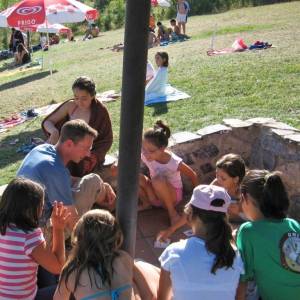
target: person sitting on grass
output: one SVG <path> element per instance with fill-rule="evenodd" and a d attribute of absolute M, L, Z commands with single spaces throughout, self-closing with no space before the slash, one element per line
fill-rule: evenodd
<path fill-rule="evenodd" d="M 40 265 L 49 272 L 55 274 L 60 274 L 65 261 L 64 230 L 69 217 L 67 210 L 62 203 L 53 202 L 51 218 L 53 229 L 52 233 L 53 237 L 52 247 L 46 244 L 43 233 L 39 225 L 39 221 L 43 210 L 45 193 L 43 187 L 39 184 L 31 180 L 23 178 L 16 178 L 9 183 L 2 196 L 0 203 L 0 299 L 48 300 L 52 299 L 56 286 L 50 286 L 43 288 L 38 288 L 37 283 L 37 270 Z M 43 286 L 43 282 L 39 281 L 39 287 Z"/>
<path fill-rule="evenodd" d="M 167 149 L 169 137 L 171 133 L 169 127 L 160 120 L 155 123 L 154 127 L 145 131 L 143 138 L 142 151 L 141 158 L 148 168 L 150 172 L 150 178 L 144 175 L 140 174 L 140 191 L 139 193 L 142 204 L 140 208 L 143 209 L 147 208 L 153 205 L 158 207 L 162 206 L 167 209 L 171 225 L 176 223 L 180 217 L 179 216 L 175 208 L 178 203 L 182 200 L 182 182 L 181 175 L 186 175 L 195 187 L 198 182 L 197 174 L 176 155 Z"/>
<path fill-rule="evenodd" d="M 247 282 L 255 280 L 258 288 L 258 293 L 262 299 L 282 300 L 284 299 L 295 300 L 299 299 L 300 291 L 300 226 L 298 221 L 286 217 L 289 206 L 289 200 L 287 192 L 279 173 L 262 170 L 250 170 L 245 176 L 241 183 L 241 205 L 244 212 L 250 221 L 243 224 L 239 229 L 237 236 L 237 245 L 245 264 L 245 273 L 241 279 L 246 290 Z"/>
<path fill-rule="evenodd" d="M 105 204 L 113 204 L 115 199 L 115 195 L 110 185 L 103 182 L 99 175 L 92 173 L 81 178 L 75 177 L 71 177 L 69 171 L 66 167 L 70 161 L 78 163 L 87 156 L 89 156 L 94 140 L 97 136 L 97 132 L 92 128 L 83 120 L 72 120 L 65 123 L 62 128 L 57 145 L 43 144 L 35 147 L 24 159 L 17 173 L 20 176 L 34 180 L 44 185 L 46 189 L 45 205 L 43 215 L 40 222 L 43 226 L 48 228 L 52 225 L 48 221 L 51 213 L 51 209 L 54 201 L 62 201 L 71 215 L 67 225 L 68 229 L 72 230 L 79 217 L 84 213 L 92 208 L 95 203 L 100 205 Z"/>
<path fill-rule="evenodd" d="M 161 42 L 165 42 L 169 41 L 169 34 L 168 30 L 161 22 L 157 22 L 158 31 L 157 36 L 158 41 Z"/>
<path fill-rule="evenodd" d="M 172 292 L 174 299 L 180 299 L 197 300 L 201 299 L 214 300 L 241 300 L 241 292 L 240 275 L 244 274 L 244 268 L 242 260 L 239 254 L 235 249 L 231 228 L 227 220 L 226 213 L 231 200 L 224 188 L 212 185 L 199 185 L 194 190 L 191 199 L 185 208 L 185 213 L 193 232 L 193 236 L 185 240 L 181 240 L 168 246 L 160 256 L 161 269 L 157 299 L 162 300 L 169 299 Z"/>
<path fill-rule="evenodd" d="M 15 65 L 22 65 L 30 62 L 31 61 L 31 57 L 29 52 L 25 46 L 21 43 L 19 44 L 18 44 L 16 53 L 15 54 Z"/>
<path fill-rule="evenodd" d="M 216 165 L 216 178 L 212 181 L 211 185 L 219 186 L 224 188 L 230 196 L 231 200 L 227 213 L 230 219 L 234 221 L 242 221 L 244 217 L 241 213 L 240 199 L 240 186 L 241 182 L 245 175 L 246 169 L 245 163 L 241 156 L 233 153 L 222 156 L 217 162 Z M 157 239 L 162 241 L 167 239 L 178 229 L 183 226 L 187 223 L 186 215 L 184 213 L 180 219 L 180 220 L 168 228 L 159 232 L 157 238 Z"/>
<path fill-rule="evenodd" d="M 178 25 L 177 24 L 175 19 L 171 19 L 170 22 L 170 24 L 172 28 L 172 34 L 171 32 L 172 41 L 182 40 L 191 38 L 185 34 L 180 33 L 180 29 Z"/>
<path fill-rule="evenodd" d="M 91 78 L 82 75 L 75 80 L 72 86 L 72 90 L 75 98 L 64 102 L 54 111 L 42 121 L 42 128 L 48 138 L 48 142 L 53 145 L 57 143 L 60 133 L 62 127 L 68 120 L 81 119 L 87 123 L 98 132 L 96 137 L 90 154 L 77 163 L 69 163 L 68 166 L 72 176 L 81 177 L 92 172 L 93 172 L 101 167 L 105 159 L 106 154 L 112 145 L 113 139 L 112 127 L 110 117 L 107 109 L 96 96 L 96 86 L 94 82 Z"/>
<path fill-rule="evenodd" d="M 152 48 L 156 46 L 158 46 L 159 42 L 154 32 L 154 30 L 149 27 L 148 40 L 148 48 Z"/>
<path fill-rule="evenodd" d="M 94 23 L 93 23 L 89 25 L 89 27 L 85 33 L 85 35 L 83 39 L 84 42 L 86 39 L 90 39 L 95 38 L 99 36 L 99 31 L 100 33 L 99 27 Z"/>
<path fill-rule="evenodd" d="M 169 57 L 167 52 L 157 52 L 155 55 L 155 61 L 158 68 L 151 80 L 147 82 L 147 84 L 145 90 L 145 102 L 148 99 L 156 98 L 166 96 L 166 88 L 168 80 L 168 75 Z"/>

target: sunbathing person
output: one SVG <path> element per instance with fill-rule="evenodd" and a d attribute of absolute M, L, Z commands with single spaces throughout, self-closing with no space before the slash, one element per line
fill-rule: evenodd
<path fill-rule="evenodd" d="M 31 57 L 29 52 L 24 45 L 20 43 L 17 47 L 17 51 L 15 55 L 15 65 L 22 65 L 30 62 L 31 58 Z"/>
<path fill-rule="evenodd" d="M 96 97 L 96 89 L 94 81 L 87 77 L 79 77 L 74 81 L 72 88 L 74 95 L 74 99 L 67 100 L 62 104 L 53 112 L 44 119 L 42 123 L 42 128 L 47 136 L 49 144 L 56 144 L 60 134 L 60 130 L 63 124 L 69 120 L 77 119 L 81 119 L 85 121 L 98 132 L 98 135 L 94 142 L 90 156 L 84 158 L 79 164 L 72 163 L 67 166 L 73 176 L 81 177 L 97 169 L 104 162 L 105 156 L 112 144 L 113 138 L 111 122 L 109 114 L 106 108 Z"/>

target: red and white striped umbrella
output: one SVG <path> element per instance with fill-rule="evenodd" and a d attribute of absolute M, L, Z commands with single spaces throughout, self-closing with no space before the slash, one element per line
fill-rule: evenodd
<path fill-rule="evenodd" d="M 35 26 L 46 22 L 50 24 L 61 23 L 69 23 L 80 22 L 85 20 L 95 20 L 98 16 L 98 11 L 76 0 L 23 0 L 0 13 L 0 27 L 13 27 L 24 28 L 30 26 Z"/>

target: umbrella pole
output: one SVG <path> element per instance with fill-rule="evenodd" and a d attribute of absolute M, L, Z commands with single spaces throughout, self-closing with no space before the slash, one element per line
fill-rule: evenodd
<path fill-rule="evenodd" d="M 50 51 L 50 45 L 49 34 L 48 23 L 47 18 L 45 19 L 46 23 L 46 29 L 47 39 L 48 51 Z M 52 78 L 52 63 L 51 59 L 50 54 L 48 54 L 49 60 L 49 64 L 50 74 Z"/>
<path fill-rule="evenodd" d="M 133 258 L 135 253 L 137 214 L 138 186 L 140 164 L 141 146 L 143 123 L 146 69 L 148 46 L 147 48 L 148 31 L 148 27 L 150 12 L 150 0 L 126 0 L 126 17 L 124 47 L 121 109 L 120 124 L 119 159 L 117 210 L 117 217 L 124 235 L 123 249 L 126 250 Z"/>

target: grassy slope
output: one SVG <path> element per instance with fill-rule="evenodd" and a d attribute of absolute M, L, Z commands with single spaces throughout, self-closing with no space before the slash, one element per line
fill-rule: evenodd
<path fill-rule="evenodd" d="M 235 10 L 221 14 L 195 17 L 189 19 L 188 32 L 192 37 L 191 41 L 149 50 L 149 57 L 152 61 L 156 51 L 167 51 L 170 57 L 169 80 L 173 85 L 187 92 L 192 96 L 190 99 L 152 108 L 145 108 L 144 126 L 148 127 L 158 118 L 166 119 L 174 132 L 182 130 L 195 131 L 203 126 L 221 121 L 223 118 L 234 117 L 245 119 L 250 117 L 263 116 L 272 117 L 300 128 L 300 47 L 298 19 L 300 11 L 300 1 L 282 4 Z M 0 98 L 1 104 L 0 117 L 32 107 L 37 107 L 53 102 L 59 102 L 72 96 L 70 86 L 76 77 L 83 74 L 93 77 L 100 91 L 111 89 L 119 90 L 121 86 L 122 54 L 100 49 L 123 41 L 123 29 L 105 33 L 99 38 L 90 41 L 62 44 L 51 48 L 50 52 L 44 54 L 46 68 L 51 60 L 56 71 L 51 78 L 45 72 L 35 71 L 31 73 L 8 75 L 6 71 L 0 74 Z M 14 128 L 7 133 L 0 135 L 0 184 L 7 182 L 14 174 L 23 156 L 14 154 L 16 146 L 12 146 L 7 143 L 16 138 L 20 138 L 20 143 L 27 141 L 29 136 L 41 136 L 39 119 Z M 231 54 L 217 57 L 207 57 L 206 50 L 210 47 L 212 31 L 217 28 L 215 48 L 229 47 L 236 37 L 242 37 L 247 44 L 260 40 L 268 41 L 278 47 L 263 51 Z M 107 104 L 112 117 L 115 140 L 112 151 L 117 150 L 118 143 L 120 102 Z M 33 80 L 27 83 L 23 80 L 29 77 Z M 36 53 L 35 58 L 39 57 L 42 53 Z"/>

